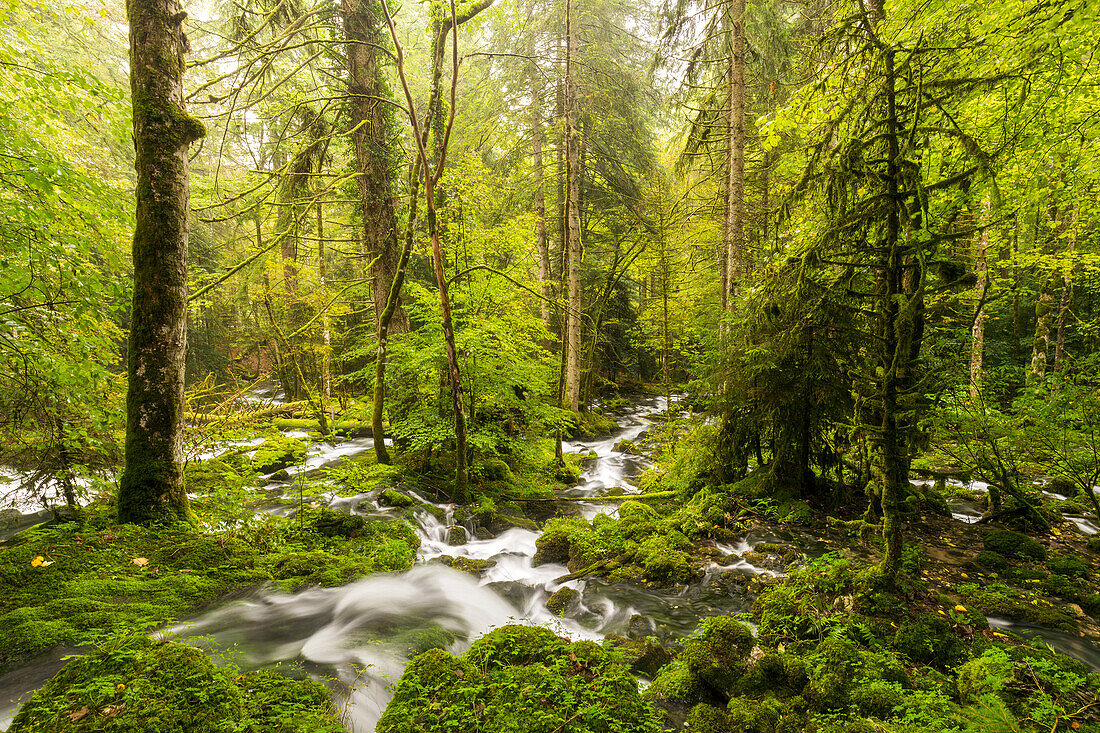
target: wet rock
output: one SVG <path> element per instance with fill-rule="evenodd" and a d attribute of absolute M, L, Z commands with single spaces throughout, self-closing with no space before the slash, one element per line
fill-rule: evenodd
<path fill-rule="evenodd" d="M 468 533 L 464 526 L 458 525 L 449 527 L 446 539 L 447 544 L 452 546 L 465 544 L 468 540 Z"/>
<path fill-rule="evenodd" d="M 538 525 L 533 521 L 525 517 L 496 512 L 489 519 L 486 525 L 490 531 L 497 535 L 513 528 L 519 528 L 538 532 Z"/>
<path fill-rule="evenodd" d="M 612 450 L 616 452 L 632 455 L 642 455 L 643 451 L 637 444 L 630 440 L 623 439 L 614 444 Z"/>
<path fill-rule="evenodd" d="M 627 636 L 632 639 L 639 639 L 653 634 L 656 630 L 656 624 L 652 619 L 635 613 L 629 620 L 628 625 Z"/>
<path fill-rule="evenodd" d="M 317 518 L 313 520 L 312 525 L 320 533 L 328 537 L 340 536 L 350 538 L 358 536 L 367 524 L 366 520 L 363 516 L 347 514 L 329 509 L 320 509 Z"/>
<path fill-rule="evenodd" d="M 456 557 L 454 556 L 445 555 L 434 558 L 428 562 L 432 563 L 441 564 L 466 573 L 479 577 L 489 568 L 494 567 L 497 563 L 493 560 L 479 559 L 461 556 Z"/>
<path fill-rule="evenodd" d="M 477 527 L 474 532 L 474 534 L 478 540 L 491 540 L 496 538 L 496 535 L 487 529 L 483 527 Z"/>
<path fill-rule="evenodd" d="M 556 591 L 549 597 L 545 603 L 547 609 L 557 616 L 563 616 L 570 607 L 579 604 L 580 594 L 577 590 L 569 587 L 562 587 Z"/>
<path fill-rule="evenodd" d="M 385 506 L 402 508 L 414 506 L 418 503 L 411 497 L 394 489 L 390 488 L 383 491 L 380 495 L 378 500 L 381 505 Z"/>

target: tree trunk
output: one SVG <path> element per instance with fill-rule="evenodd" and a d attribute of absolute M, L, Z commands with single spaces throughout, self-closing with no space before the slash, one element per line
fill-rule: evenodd
<path fill-rule="evenodd" d="M 395 209 L 394 178 L 397 167 L 394 145 L 397 135 L 392 95 L 386 80 L 383 63 L 384 56 L 383 15 L 378 0 L 343 0 L 343 15 L 349 76 L 350 112 L 357 167 L 363 230 L 362 250 L 371 264 L 370 276 L 376 326 L 385 310 L 398 264 L 399 250 Z M 398 303 L 391 321 L 390 332 L 408 331 L 408 320 L 398 293 Z"/>
<path fill-rule="evenodd" d="M 900 370 L 910 354 L 912 334 L 905 327 L 905 316 L 901 311 L 902 281 L 905 263 L 900 244 L 900 208 L 904 205 L 899 192 L 899 169 L 900 147 L 895 91 L 894 49 L 885 51 L 885 81 L 884 100 L 886 105 L 887 189 L 891 205 L 887 218 L 883 250 L 884 256 L 879 303 L 880 317 L 878 332 L 882 352 L 877 364 L 882 375 L 879 385 L 881 442 L 880 449 L 882 489 L 881 500 L 883 531 L 886 547 L 881 567 L 884 576 L 892 582 L 900 569 L 903 547 L 902 522 L 900 507 L 907 484 L 906 438 L 899 424 L 899 403 L 906 375 Z"/>
<path fill-rule="evenodd" d="M 970 361 L 970 393 L 972 401 L 977 402 L 980 396 L 984 349 L 984 327 L 986 318 L 984 305 L 988 287 L 987 251 L 989 237 L 988 222 L 991 202 L 987 195 L 982 207 L 982 219 L 975 265 L 978 279 L 976 287 L 979 294 L 979 299 L 976 305 L 972 330 Z"/>
<path fill-rule="evenodd" d="M 581 347 L 581 317 L 583 306 L 580 283 L 580 265 L 582 256 L 580 222 L 580 196 L 581 186 L 580 163 L 580 145 L 577 90 L 577 76 L 575 58 L 577 50 L 577 32 L 572 0 L 566 0 L 566 59 L 565 82 L 566 156 L 566 275 L 567 303 L 565 345 L 566 352 L 564 402 L 569 409 L 577 411 L 580 406 Z"/>
<path fill-rule="evenodd" d="M 724 222 L 724 280 L 725 290 L 722 301 L 726 313 L 731 311 L 746 268 L 744 232 L 745 97 L 746 93 L 745 68 L 746 40 L 744 26 L 745 0 L 731 0 L 728 8 L 730 29 L 730 54 L 727 74 L 728 94 L 726 196 Z"/>
<path fill-rule="evenodd" d="M 1061 277 L 1056 265 L 1043 281 L 1035 309 L 1036 323 L 1031 362 L 1027 381 L 1028 385 L 1038 388 L 1046 376 L 1051 349 L 1051 328 L 1055 317 L 1054 294 Z M 1047 204 L 1045 211 L 1050 238 L 1046 246 L 1047 254 L 1053 258 L 1057 257 L 1061 248 L 1061 239 L 1065 230 L 1065 211 L 1059 211 L 1052 185 L 1051 191 L 1047 194 Z M 1052 165 L 1052 179 L 1058 174 L 1057 169 Z"/>
<path fill-rule="evenodd" d="M 1067 254 L 1069 261 L 1062 271 L 1062 279 L 1063 285 L 1061 294 L 1058 314 L 1055 327 L 1056 335 L 1054 362 L 1053 367 L 1056 373 L 1061 371 L 1064 363 L 1066 353 L 1065 346 L 1065 326 L 1072 300 L 1073 269 L 1074 265 L 1073 260 L 1077 244 L 1077 219 L 1079 211 L 1079 204 L 1075 203 L 1070 214 L 1069 226 L 1070 230 Z"/>
<path fill-rule="evenodd" d="M 188 45 L 182 26 L 186 17 L 177 0 L 128 0 L 127 11 L 129 24 L 133 130 L 136 155 L 136 223 L 133 241 L 134 291 L 127 356 L 128 380 L 125 467 L 119 483 L 118 513 L 120 523 L 145 523 L 191 518 L 182 475 L 182 447 L 184 408 L 189 220 L 188 144 L 206 135 L 202 124 L 184 112 L 182 99 L 183 57 Z"/>
<path fill-rule="evenodd" d="M 539 83 L 537 66 L 533 61 L 530 65 L 530 80 L 532 100 L 532 114 L 531 125 L 533 152 L 533 168 L 535 188 L 535 205 L 537 252 L 541 300 L 540 305 L 540 315 L 548 332 L 552 327 L 552 316 L 550 304 L 551 292 L 551 273 L 548 234 L 546 228 L 546 215 L 543 148 L 542 102 L 542 87 Z M 535 50 L 531 48 L 532 56 Z"/>

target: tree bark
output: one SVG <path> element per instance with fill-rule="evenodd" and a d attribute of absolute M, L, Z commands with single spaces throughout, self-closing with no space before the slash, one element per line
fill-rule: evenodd
<path fill-rule="evenodd" d="M 581 176 L 580 171 L 580 136 L 578 110 L 576 61 L 577 33 L 573 0 L 567 0 L 566 11 L 565 119 L 566 123 L 566 275 L 567 303 L 565 345 L 566 352 L 564 401 L 569 410 L 578 411 L 580 406 L 581 371 L 580 358 L 582 299 L 580 283 L 580 266 L 582 255 L 580 215 Z"/>
<path fill-rule="evenodd" d="M 544 172 L 542 108 L 542 89 L 538 79 L 538 70 L 535 62 L 530 63 L 530 80 L 532 100 L 532 112 L 531 127 L 533 151 L 533 169 L 535 188 L 535 205 L 537 252 L 541 300 L 540 305 L 540 315 L 548 332 L 552 327 L 552 314 L 550 305 L 551 291 L 550 279 L 551 275 L 549 245 L 546 223 L 545 184 Z"/>
<path fill-rule="evenodd" d="M 731 0 L 728 9 L 730 54 L 728 68 L 727 140 L 726 193 L 723 224 L 724 240 L 723 307 L 726 312 L 731 311 L 746 268 L 744 232 L 744 174 L 745 152 L 745 68 L 746 42 L 744 24 L 745 0 Z"/>
<path fill-rule="evenodd" d="M 989 238 L 988 221 L 991 202 L 987 196 L 982 205 L 982 219 L 975 265 L 978 279 L 976 287 L 980 297 L 976 305 L 971 335 L 970 372 L 970 390 L 971 400 L 975 402 L 980 398 L 984 350 L 984 327 L 986 318 L 984 305 L 988 286 L 987 250 Z"/>
<path fill-rule="evenodd" d="M 1046 375 L 1051 351 L 1051 328 L 1055 317 L 1054 294 L 1057 287 L 1057 281 L 1061 279 L 1058 271 L 1055 267 L 1044 280 L 1035 307 L 1036 323 L 1031 362 L 1027 381 L 1028 385 L 1038 388 Z M 1065 211 L 1059 212 L 1053 186 L 1047 196 L 1047 204 L 1045 211 L 1050 237 L 1046 246 L 1047 253 L 1053 258 L 1057 257 L 1061 248 L 1061 240 L 1065 230 Z M 1059 175 L 1057 168 L 1052 164 L 1052 179 Z"/>
<path fill-rule="evenodd" d="M 182 28 L 186 16 L 177 0 L 129 0 L 126 7 L 129 25 L 133 130 L 136 155 L 136 223 L 133 243 L 134 291 L 127 356 L 128 380 L 125 467 L 120 480 L 118 511 L 119 522 L 140 523 L 191 519 L 182 473 L 182 441 L 183 437 L 189 223 L 189 144 L 205 135 L 204 126 L 184 111 L 182 92 L 185 53 L 189 46 Z"/>
<path fill-rule="evenodd" d="M 386 80 L 382 59 L 384 55 L 383 16 L 378 0 L 343 0 L 343 16 L 347 50 L 352 136 L 355 149 L 363 230 L 362 250 L 371 264 L 370 276 L 376 328 L 386 307 L 398 264 L 399 254 L 394 189 L 397 166 L 394 150 L 397 133 L 392 95 Z M 398 293 L 398 302 L 388 330 L 400 333 L 408 330 L 408 320 Z"/>
<path fill-rule="evenodd" d="M 1069 261 L 1062 271 L 1062 279 L 1063 285 L 1061 294 L 1058 314 L 1055 327 L 1056 332 L 1054 362 L 1053 367 L 1056 373 L 1062 370 L 1066 354 L 1065 343 L 1065 326 L 1072 300 L 1073 271 L 1074 267 L 1073 259 L 1077 244 L 1077 219 L 1079 211 L 1079 204 L 1075 203 L 1070 214 L 1069 226 L 1070 230 L 1067 254 Z"/>

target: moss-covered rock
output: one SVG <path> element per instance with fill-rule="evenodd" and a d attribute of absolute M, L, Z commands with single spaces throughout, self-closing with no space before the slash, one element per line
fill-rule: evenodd
<path fill-rule="evenodd" d="M 976 586 L 964 589 L 962 593 L 966 605 L 988 616 L 1004 618 L 1047 626 L 1070 632 L 1076 630 L 1076 622 L 1073 614 L 1028 591 L 1022 591 L 996 582 L 980 587 Z"/>
<path fill-rule="evenodd" d="M 921 614 L 912 619 L 906 620 L 899 624 L 892 643 L 893 647 L 914 662 L 924 665 L 932 665 L 942 669 L 959 663 L 967 654 L 965 647 L 954 632 L 950 623 L 943 617 L 931 614 Z"/>
<path fill-rule="evenodd" d="M 257 449 L 251 460 L 250 466 L 253 471 L 260 474 L 269 474 L 304 461 L 308 445 L 301 440 L 289 437 L 280 433 L 270 436 Z"/>
<path fill-rule="evenodd" d="M 1009 563 L 1002 554 L 989 550 L 981 550 L 975 558 L 975 563 L 984 568 L 990 571 L 998 573 L 1004 573 L 1009 567 Z"/>
<path fill-rule="evenodd" d="M 371 572 L 407 569 L 412 564 L 419 541 L 414 530 L 402 522 L 380 521 L 308 509 L 292 521 L 272 517 L 237 534 L 204 534 L 187 525 L 144 527 L 112 524 L 108 506 L 96 504 L 88 508 L 84 521 L 44 526 L 27 531 L 0 548 L 0 627 L 5 631 L 5 643 L 0 646 L 0 669 L 35 651 L 57 644 L 79 645 L 106 633 L 158 625 L 234 590 L 280 579 L 289 589 L 314 584 L 339 585 Z"/>
<path fill-rule="evenodd" d="M 1047 568 L 1052 574 L 1069 578 L 1087 578 L 1091 573 L 1091 569 L 1089 565 L 1079 557 L 1073 554 L 1051 559 L 1047 564 Z"/>
<path fill-rule="evenodd" d="M 562 587 L 553 593 L 547 600 L 545 604 L 548 610 L 555 615 L 562 616 L 574 603 L 579 601 L 580 595 L 578 591 L 569 587 Z"/>
<path fill-rule="evenodd" d="M 472 730 L 494 733 L 609 733 L 619 730 L 654 733 L 660 730 L 655 711 L 642 698 L 629 671 L 598 645 L 587 641 L 570 643 L 543 628 L 510 626 L 495 630 L 476 641 L 460 659 L 439 650 L 429 651 L 414 658 L 403 675 L 392 700 L 379 721 L 377 733 L 437 733 Z"/>
<path fill-rule="evenodd" d="M 1045 560 L 1047 556 L 1046 548 L 1031 537 L 1020 533 L 1002 530 L 989 530 L 984 533 L 984 549 L 998 553 L 1007 558 L 1015 558 L 1035 560 Z"/>
<path fill-rule="evenodd" d="M 442 564 L 459 571 L 464 572 L 479 577 L 489 568 L 493 567 L 497 564 L 495 560 L 473 558 L 464 556 L 450 556 L 444 555 L 432 559 L 430 562 Z"/>
<path fill-rule="evenodd" d="M 10 733 L 36 733 L 96 731 L 179 733 L 203 732 L 276 731 L 283 733 L 345 730 L 336 719 L 324 686 L 308 680 L 291 680 L 266 670 L 238 676 L 233 670 L 216 668 L 198 649 L 169 641 L 156 641 L 139 636 L 122 638 L 100 652 L 73 660 L 30 699 L 13 721 Z"/>
<path fill-rule="evenodd" d="M 696 634 L 686 640 L 678 658 L 701 683 L 715 690 L 729 690 L 746 669 L 748 656 L 754 644 L 752 632 L 744 625 L 727 616 L 719 616 L 706 619 L 699 625 Z"/>
<path fill-rule="evenodd" d="M 382 491 L 378 499 L 379 504 L 390 507 L 401 508 L 412 507 L 419 504 L 415 499 L 393 488 L 389 488 Z"/>

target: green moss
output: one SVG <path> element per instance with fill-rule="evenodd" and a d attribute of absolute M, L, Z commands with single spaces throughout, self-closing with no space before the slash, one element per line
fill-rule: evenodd
<path fill-rule="evenodd" d="M 974 561 L 980 566 L 994 572 L 1003 573 L 1009 568 L 1009 562 L 1000 554 L 990 550 L 983 550 L 978 553 Z"/>
<path fill-rule="evenodd" d="M 973 702 L 987 694 L 999 692 L 1006 682 L 1013 678 L 1013 666 L 1008 654 L 1001 649 L 991 649 L 976 658 L 958 667 L 956 684 L 960 699 L 964 702 Z"/>
<path fill-rule="evenodd" d="M 575 589 L 568 587 L 562 587 L 553 593 L 547 600 L 545 604 L 548 610 L 555 615 L 562 616 L 574 601 L 578 600 L 580 595 Z"/>
<path fill-rule="evenodd" d="M 1019 533 L 1001 530 L 991 530 L 984 533 L 984 549 L 998 553 L 1007 558 L 1016 558 L 1038 560 L 1045 560 L 1047 556 L 1045 547 L 1030 537 Z"/>
<path fill-rule="evenodd" d="M 381 492 L 378 499 L 379 503 L 385 506 L 400 508 L 405 508 L 414 506 L 418 504 L 416 500 L 403 493 L 391 488 Z"/>
<path fill-rule="evenodd" d="M 967 589 L 964 595 L 965 605 L 972 606 L 987 616 L 999 617 L 1047 626 L 1073 632 L 1076 628 L 1076 622 L 1070 613 L 1051 604 L 1043 598 L 1026 591 L 1022 591 L 997 583 Z"/>
<path fill-rule="evenodd" d="M 279 433 L 269 437 L 257 449 L 251 460 L 251 469 L 260 474 L 268 474 L 302 462 L 307 450 L 307 444 L 300 440 Z"/>
<path fill-rule="evenodd" d="M 727 706 L 727 718 L 731 730 L 747 733 L 774 733 L 784 711 L 780 703 L 774 699 L 752 700 L 740 698 L 732 698 Z"/>
<path fill-rule="evenodd" d="M 1079 557 L 1073 554 L 1051 559 L 1047 564 L 1047 568 L 1052 574 L 1072 578 L 1087 578 L 1091 573 L 1090 566 Z"/>
<path fill-rule="evenodd" d="M 485 570 L 496 565 L 496 561 L 492 560 L 472 558 L 463 556 L 439 556 L 431 561 L 446 565 L 456 570 L 480 577 Z"/>
<path fill-rule="evenodd" d="M 31 698 L 12 722 L 11 733 L 37 733 L 95 731 L 186 733 L 192 731 L 277 731 L 284 733 L 344 730 L 332 713 L 326 688 L 309 680 L 289 680 L 269 670 L 238 676 L 233 669 L 217 669 L 198 649 L 168 641 L 155 641 L 140 636 L 119 638 L 108 648 L 72 661 Z"/>
<path fill-rule="evenodd" d="M 615 730 L 655 733 L 660 730 L 654 710 L 639 695 L 636 682 L 625 667 L 594 642 L 577 642 L 571 644 L 544 628 L 511 626 L 495 630 L 475 642 L 460 659 L 436 649 L 417 656 L 406 669 L 393 698 L 378 723 L 377 733 L 441 733 L 445 731 L 477 730 L 486 733 L 610 733 Z"/>
<path fill-rule="evenodd" d="M 930 614 L 922 614 L 912 619 L 904 621 L 899 625 L 893 640 L 893 647 L 913 661 L 920 664 L 933 665 L 942 669 L 956 664 L 966 656 L 966 649 L 945 618 Z"/>
<path fill-rule="evenodd" d="M 679 660 L 674 661 L 662 667 L 652 684 L 647 690 L 647 696 L 660 700 L 670 700 L 682 703 L 692 703 L 698 700 L 702 690 L 700 682 L 683 661 Z"/>
<path fill-rule="evenodd" d="M 619 427 L 617 422 L 611 417 L 595 410 L 582 411 L 576 415 L 576 426 L 572 432 L 574 439 L 589 440 L 600 437 L 610 435 Z"/>
<path fill-rule="evenodd" d="M 748 656 L 755 642 L 752 633 L 747 627 L 727 616 L 707 618 L 699 626 L 696 634 L 686 640 L 679 657 L 691 674 L 705 684 L 717 690 L 729 690 L 745 670 Z"/>
<path fill-rule="evenodd" d="M 729 718 L 725 710 L 706 703 L 699 703 L 690 710 L 683 727 L 684 733 L 730 733 L 731 729 Z"/>
<path fill-rule="evenodd" d="M 75 645 L 93 640 L 104 633 L 143 628 L 168 621 L 233 590 L 276 579 L 291 587 L 313 584 L 337 585 L 371 572 L 406 569 L 412 564 L 419 541 L 413 529 L 404 523 L 356 518 L 349 522 L 321 512 L 302 515 L 324 520 L 318 525 L 272 518 L 239 534 L 208 535 L 181 524 L 165 527 L 111 526 L 106 504 L 90 506 L 85 522 L 43 526 L 23 533 L 0 550 L 0 622 L 5 630 L 5 644 L 0 647 L 0 669 L 44 647 L 62 643 Z M 33 564 L 38 556 L 50 564 Z"/>
<path fill-rule="evenodd" d="M 850 694 L 850 704 L 856 708 L 862 715 L 885 719 L 892 716 L 895 708 L 900 706 L 903 701 L 903 695 L 901 689 L 895 684 L 879 681 L 873 681 L 867 684 L 857 687 Z"/>

